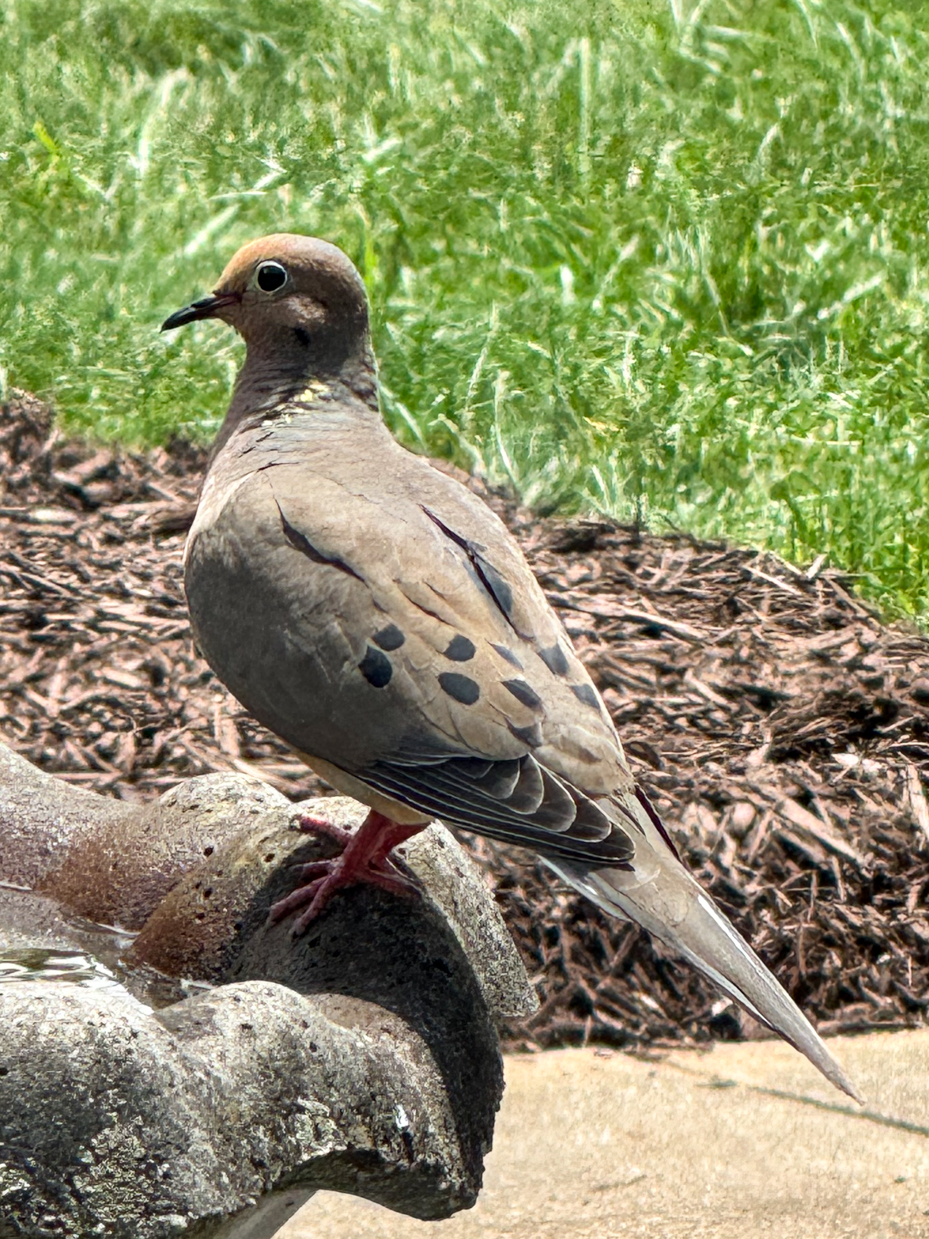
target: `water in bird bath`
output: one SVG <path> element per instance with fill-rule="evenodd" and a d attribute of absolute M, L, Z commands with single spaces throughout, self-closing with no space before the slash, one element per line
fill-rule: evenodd
<path fill-rule="evenodd" d="M 116 927 L 103 925 L 72 915 L 45 897 L 5 882 L 0 883 L 0 986 L 30 984 L 78 985 L 86 989 L 105 990 L 147 1011 L 173 1003 L 204 987 L 199 984 L 166 977 L 150 969 L 127 966 L 123 959 L 137 935 Z"/>
<path fill-rule="evenodd" d="M 113 971 L 91 954 L 78 951 L 44 948 L 4 948 L 0 947 L 0 984 L 23 982 L 61 982 L 79 984 L 87 988 L 125 990 Z"/>

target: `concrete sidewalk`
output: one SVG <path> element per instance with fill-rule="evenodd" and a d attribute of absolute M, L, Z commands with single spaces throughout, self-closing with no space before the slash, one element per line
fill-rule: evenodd
<path fill-rule="evenodd" d="M 322 1191 L 309 1201 L 276 1239 L 559 1239 L 881 1239 L 929 1239 L 929 1030 L 833 1040 L 830 1045 L 868 1101 L 863 1111 L 825 1084 L 799 1055 L 779 1041 L 719 1046 L 707 1053 L 676 1051 L 653 1063 L 598 1050 L 559 1051 L 506 1059 L 507 1087 L 481 1197 L 475 1209 L 439 1223 L 419 1223 L 358 1199 Z"/>

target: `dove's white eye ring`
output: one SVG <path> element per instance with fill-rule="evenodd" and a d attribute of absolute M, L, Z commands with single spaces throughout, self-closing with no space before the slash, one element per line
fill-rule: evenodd
<path fill-rule="evenodd" d="M 268 293 L 276 292 L 286 284 L 289 278 L 286 269 L 279 263 L 275 261 L 264 261 L 257 267 L 255 279 L 258 288 L 262 291 Z"/>

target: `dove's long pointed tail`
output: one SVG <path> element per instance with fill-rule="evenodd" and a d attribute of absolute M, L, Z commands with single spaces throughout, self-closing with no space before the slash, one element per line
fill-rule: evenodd
<path fill-rule="evenodd" d="M 676 953 L 682 956 L 753 1016 L 793 1045 L 833 1084 L 858 1102 L 863 1100 L 798 1006 L 709 897 L 670 853 L 646 880 L 637 882 L 635 876 L 618 869 L 583 870 L 580 866 L 548 859 L 547 863 L 565 880 L 611 914 L 636 921 Z"/>

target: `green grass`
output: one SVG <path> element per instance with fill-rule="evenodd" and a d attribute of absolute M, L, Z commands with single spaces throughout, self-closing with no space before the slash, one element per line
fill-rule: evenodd
<path fill-rule="evenodd" d="M 595 509 L 772 547 L 799 561 L 825 550 L 891 612 L 925 615 L 929 598 L 929 452 L 925 371 L 929 253 L 929 14 L 924 5 L 812 0 L 532 1 L 451 0 L 436 6 L 416 0 L 199 0 L 4 0 L 0 22 L 7 71 L 0 85 L 0 354 L 6 381 L 51 397 L 69 429 L 144 444 L 178 431 L 204 438 L 217 426 L 240 355 L 238 345 L 214 323 L 162 338 L 156 328 L 166 313 L 207 290 L 237 245 L 268 230 L 309 231 L 337 241 L 360 263 L 371 295 L 387 417 L 404 441 L 510 479 L 540 509 Z"/>

